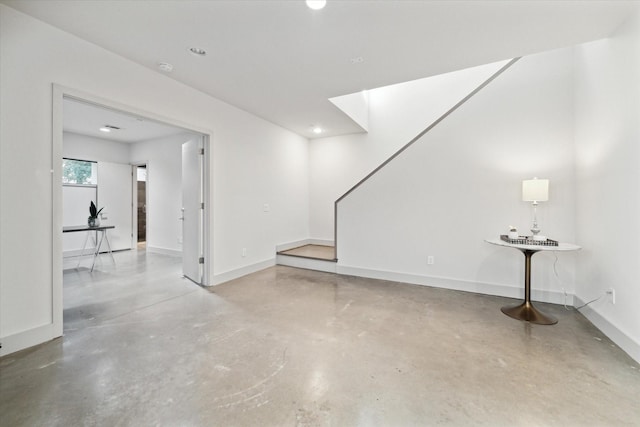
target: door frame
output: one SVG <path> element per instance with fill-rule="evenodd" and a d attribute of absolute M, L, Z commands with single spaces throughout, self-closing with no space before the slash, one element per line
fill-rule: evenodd
<path fill-rule="evenodd" d="M 52 107 L 51 180 L 52 212 L 51 230 L 52 266 L 52 320 L 54 336 L 63 336 L 63 284 L 62 241 L 62 169 L 61 165 L 63 141 L 63 99 L 67 98 L 105 108 L 119 111 L 150 120 L 163 123 L 183 129 L 188 132 L 202 134 L 205 152 L 204 163 L 204 183 L 203 188 L 205 205 L 202 235 L 203 239 L 203 248 L 205 261 L 203 267 L 203 281 L 202 286 L 208 286 L 212 283 L 213 257 L 211 240 L 213 228 L 213 208 L 212 179 L 213 151 L 210 147 L 213 133 L 211 130 L 189 124 L 182 121 L 81 91 L 76 89 L 53 83 L 52 88 Z"/>
<path fill-rule="evenodd" d="M 147 171 L 146 172 L 147 176 L 145 186 L 145 206 L 148 206 L 148 197 L 149 175 L 148 160 L 131 163 L 132 171 L 132 226 L 132 234 L 131 238 L 132 244 L 132 248 L 137 249 L 138 240 L 138 219 L 137 204 L 138 200 L 137 189 L 137 168 L 144 165 Z M 147 223 L 148 216 L 145 208 L 145 224 Z M 145 234 L 145 243 L 146 241 L 146 232 Z"/>

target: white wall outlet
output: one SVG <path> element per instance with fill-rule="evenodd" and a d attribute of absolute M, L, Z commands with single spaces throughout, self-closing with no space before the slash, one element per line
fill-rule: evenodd
<path fill-rule="evenodd" d="M 263 212 L 269 212 L 270 210 L 270 205 L 266 203 L 264 204 L 263 205 Z"/>
<path fill-rule="evenodd" d="M 429 265 L 433 265 L 435 261 L 434 258 L 434 256 L 428 256 L 427 259 L 427 264 Z"/>
<path fill-rule="evenodd" d="M 242 257 L 246 257 L 247 253 L 247 249 L 246 248 L 242 248 Z"/>
<path fill-rule="evenodd" d="M 609 288 L 606 292 L 610 297 L 611 303 L 615 305 L 616 304 L 616 300 L 615 289 L 611 288 Z"/>

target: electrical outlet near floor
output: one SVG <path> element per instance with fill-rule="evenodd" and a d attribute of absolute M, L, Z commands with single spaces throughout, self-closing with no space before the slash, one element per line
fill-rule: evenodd
<path fill-rule="evenodd" d="M 428 256 L 427 259 L 427 264 L 429 265 L 433 265 L 435 261 L 434 258 L 434 256 Z"/>
<path fill-rule="evenodd" d="M 246 248 L 242 248 L 242 257 L 246 257 L 247 253 L 247 249 Z"/>
<path fill-rule="evenodd" d="M 610 299 L 611 303 L 615 305 L 616 301 L 616 297 L 615 290 L 616 289 L 610 288 L 605 292 L 610 296 Z"/>

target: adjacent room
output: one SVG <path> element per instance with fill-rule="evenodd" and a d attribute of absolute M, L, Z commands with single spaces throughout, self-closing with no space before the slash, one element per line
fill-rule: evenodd
<path fill-rule="evenodd" d="M 131 257 L 138 268 L 143 268 L 149 258 L 163 258 L 177 270 L 169 273 L 202 285 L 202 266 L 198 259 L 204 256 L 201 245 L 203 238 L 201 207 L 203 193 L 197 189 L 204 173 L 202 155 L 196 152 L 195 183 L 191 182 L 190 171 L 183 171 L 189 160 L 187 146 L 202 144 L 203 136 L 175 126 L 171 126 L 137 115 L 104 107 L 81 100 L 66 97 L 63 101 L 62 176 L 63 268 L 63 313 L 65 329 L 77 329 L 77 319 L 98 321 L 107 314 L 100 307 L 107 302 L 132 309 L 146 305 L 139 297 L 150 291 L 148 287 L 130 284 L 136 271 L 126 264 L 118 266 L 116 257 L 120 251 L 132 251 L 136 254 L 120 254 L 119 258 Z M 116 275 L 108 286 L 88 286 L 94 276 L 100 273 Z M 194 217 L 191 213 L 189 199 L 183 197 L 185 187 L 197 197 Z M 147 252 L 163 255 L 147 256 Z M 159 292 L 157 285 L 152 291 Z"/>
<path fill-rule="evenodd" d="M 142 1 L 0 0 L 0 420 L 8 425 L 522 425 L 636 425 L 640 423 L 640 317 L 636 265 L 640 256 L 640 1 L 284 1 L 148 2 Z"/>

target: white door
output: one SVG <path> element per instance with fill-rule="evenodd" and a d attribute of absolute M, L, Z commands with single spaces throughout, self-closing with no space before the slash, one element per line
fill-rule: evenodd
<path fill-rule="evenodd" d="M 131 166 L 127 164 L 112 163 L 106 162 L 98 162 L 98 184 L 97 205 L 98 209 L 104 208 L 101 214 L 101 225 L 113 225 L 116 227 L 107 231 L 112 250 L 132 249 L 132 177 Z M 102 250 L 107 250 L 103 244 Z"/>
<path fill-rule="evenodd" d="M 183 275 L 198 284 L 202 284 L 203 250 L 203 241 L 202 237 L 203 223 L 203 145 L 201 137 L 196 137 L 182 145 L 182 191 L 183 263 Z"/>

